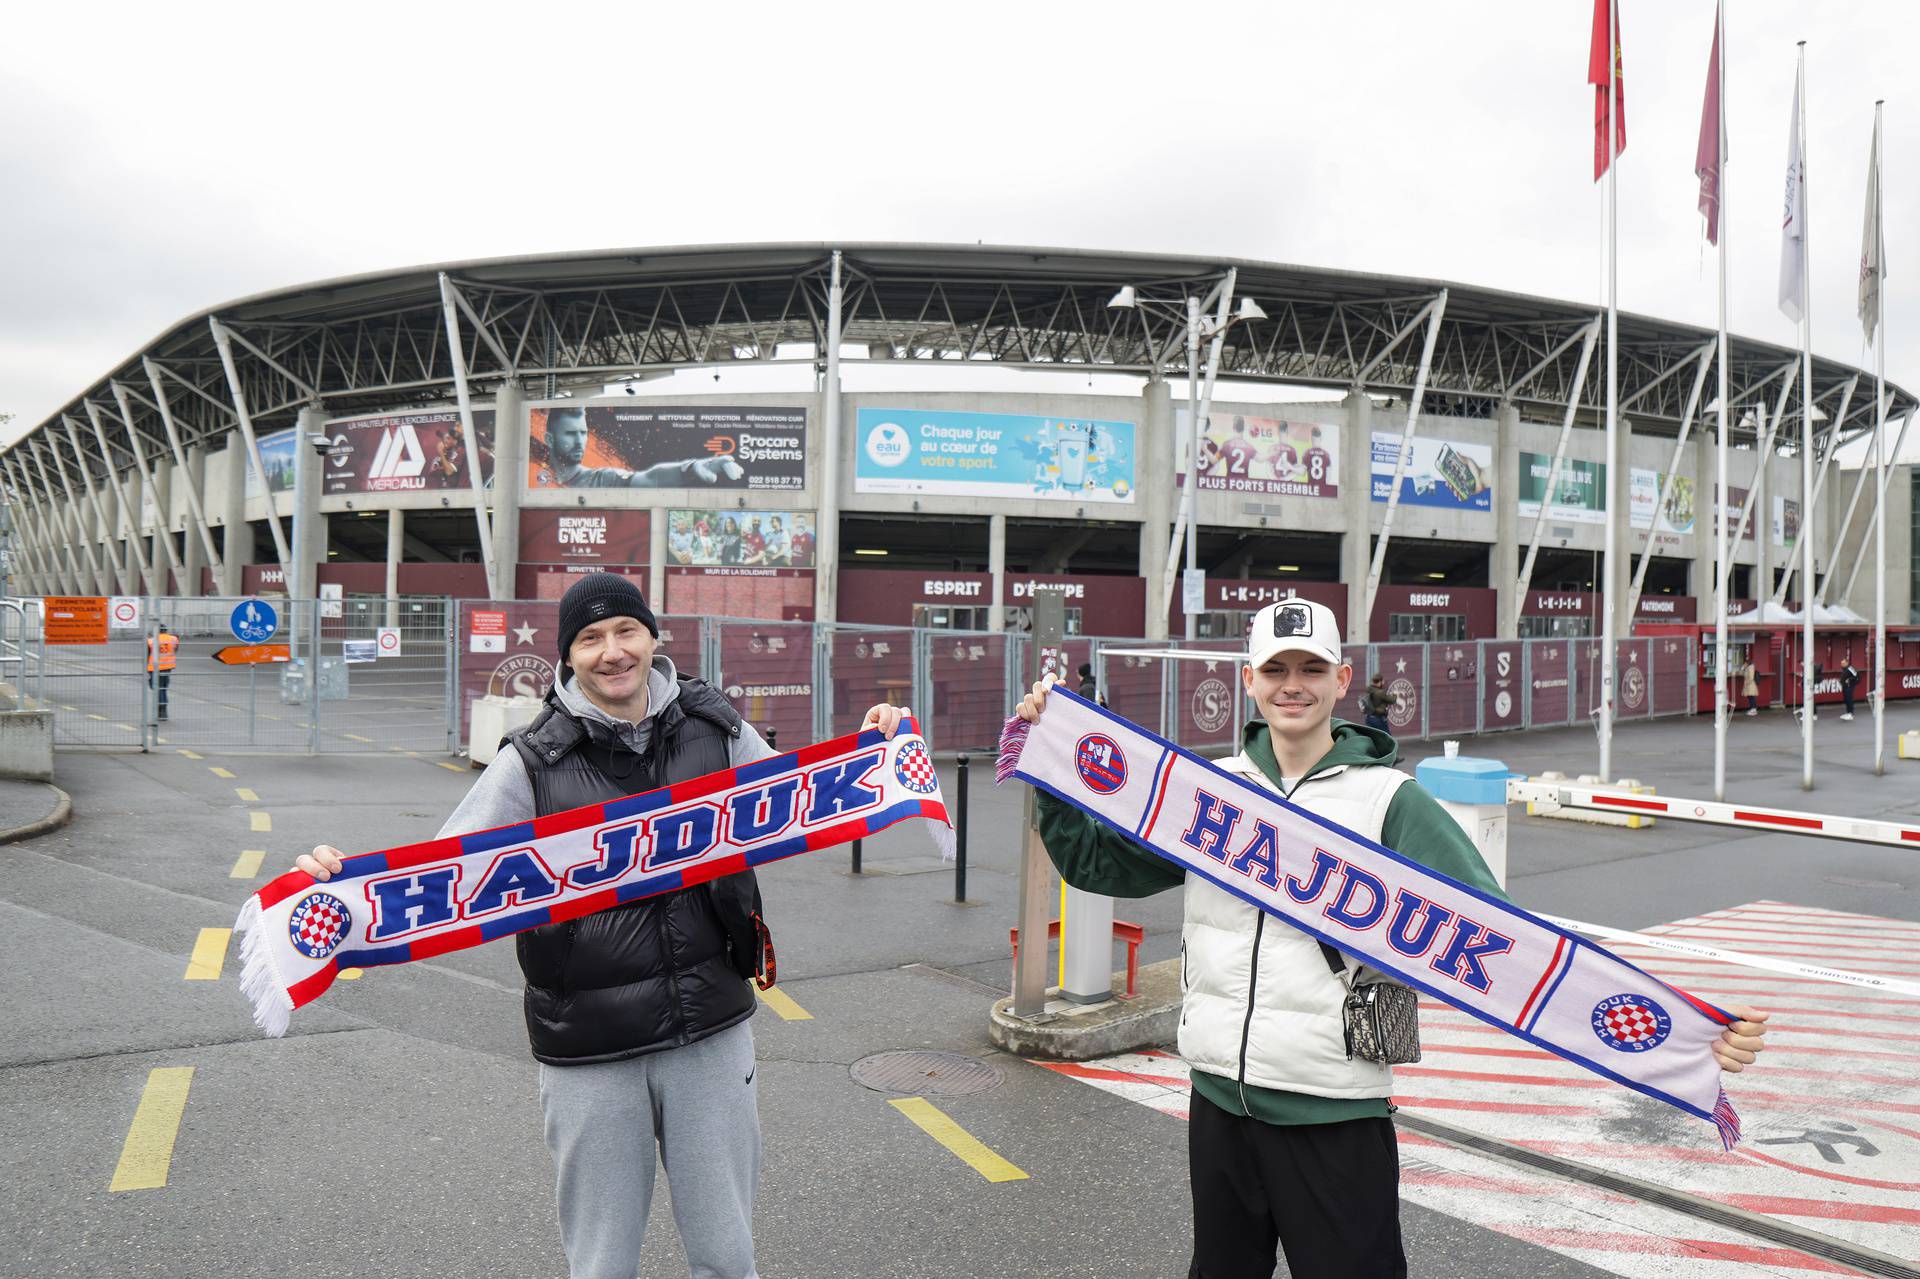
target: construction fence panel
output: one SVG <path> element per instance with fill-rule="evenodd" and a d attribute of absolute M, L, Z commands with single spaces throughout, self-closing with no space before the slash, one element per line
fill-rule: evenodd
<path fill-rule="evenodd" d="M 1564 639 L 1537 639 L 1527 641 L 1526 726 L 1531 728 L 1564 726 L 1573 722 L 1573 664 L 1572 641 Z"/>
<path fill-rule="evenodd" d="M 721 689 L 743 717 L 781 750 L 791 750 L 814 741 L 816 692 L 813 623 L 722 620 L 710 624 L 717 628 L 718 669 L 706 678 Z M 854 691 L 843 686 L 842 679 L 859 675 L 862 659 L 855 656 L 862 644 L 836 635 L 832 686 L 820 694 L 834 697 L 835 733 L 850 732 L 859 722 L 840 728 L 839 701 Z M 902 690 L 911 686 L 912 632 L 892 631 L 883 657 L 889 676 Z"/>
<path fill-rule="evenodd" d="M 1457 642 L 1428 645 L 1427 736 L 1443 738 L 1471 735 L 1478 731 L 1482 704 L 1481 673 L 1481 652 L 1478 643 Z"/>
<path fill-rule="evenodd" d="M 1017 692 L 1007 680 L 1007 636 L 1003 633 L 970 633 L 929 631 L 927 641 L 931 701 L 926 707 L 913 707 L 922 714 L 923 731 L 933 749 L 944 751 L 996 750 L 1002 726 Z"/>

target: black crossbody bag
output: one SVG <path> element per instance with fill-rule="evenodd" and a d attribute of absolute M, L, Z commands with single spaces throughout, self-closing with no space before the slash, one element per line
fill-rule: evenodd
<path fill-rule="evenodd" d="M 1343 1024 L 1347 1056 L 1385 1065 L 1408 1064 L 1421 1061 L 1418 1019 L 1418 993 L 1410 987 L 1386 980 L 1355 983 L 1342 953 L 1325 942 L 1318 943 L 1330 969 L 1347 990 L 1343 1008 Z"/>

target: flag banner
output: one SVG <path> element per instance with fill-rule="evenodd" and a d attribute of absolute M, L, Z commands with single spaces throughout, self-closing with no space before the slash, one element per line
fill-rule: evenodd
<path fill-rule="evenodd" d="M 1624 95 L 1624 69 L 1611 0 L 1595 0 L 1589 63 L 1589 82 L 1595 89 L 1594 134 L 1594 177 L 1596 181 L 1605 174 L 1611 158 L 1607 144 L 1609 111 L 1608 98 L 1610 84 L 1617 107 L 1613 122 L 1614 141 L 1611 156 L 1617 156 L 1625 150 L 1626 142 Z"/>
<path fill-rule="evenodd" d="M 1009 719 L 1001 740 L 996 779 L 1020 777 L 1166 859 L 1286 923 L 1451 1006 L 1594 1073 L 1715 1124 L 1727 1149 L 1739 1141 L 1739 1120 L 1722 1088 L 1712 1045 L 1735 1018 L 1561 927 L 1444 876 L 1225 771 L 1055 685 L 1039 723 Z"/>
<path fill-rule="evenodd" d="M 1798 322 L 1803 318 L 1802 297 L 1805 273 L 1806 195 L 1806 175 L 1801 139 L 1802 95 L 1803 76 L 1797 71 L 1793 110 L 1790 125 L 1790 145 L 1785 180 L 1778 304 L 1781 311 L 1791 320 Z"/>
<path fill-rule="evenodd" d="M 914 719 L 907 717 L 891 740 L 873 729 L 636 795 L 553 814 L 516 825 L 346 857 L 341 871 L 323 883 L 296 869 L 264 886 L 244 903 L 235 926 L 241 935 L 242 985 L 259 1028 L 270 1037 L 285 1035 L 291 1012 L 319 998 L 342 971 L 425 959 L 741 872 L 762 864 L 868 837 L 909 818 L 925 818 L 944 856 L 953 850 L 951 823 L 929 750 Z"/>
<path fill-rule="evenodd" d="M 1720 8 L 1716 5 L 1716 21 L 1697 145 L 1694 172 L 1699 182 L 1698 209 L 1706 220 L 1706 240 L 1717 246 L 1719 242 L 1720 198 L 1722 166 L 1721 140 L 1720 61 L 1721 19 Z"/>
<path fill-rule="evenodd" d="M 1870 164 L 1860 266 L 1858 312 L 1867 342 L 1873 342 L 1876 333 L 1881 284 L 1885 276 L 1884 242 L 1881 221 L 1881 205 L 1879 175 L 1880 123 L 1876 113 Z"/>

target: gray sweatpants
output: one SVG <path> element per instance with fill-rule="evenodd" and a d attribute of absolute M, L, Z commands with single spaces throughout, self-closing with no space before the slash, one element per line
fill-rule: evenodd
<path fill-rule="evenodd" d="M 744 1022 L 694 1044 L 612 1063 L 563 1067 L 541 1065 L 539 1073 L 545 1137 L 556 1166 L 558 1208 L 563 1242 L 572 1279 L 634 1279 L 652 1199 L 657 1151 L 667 1174 L 674 1216 L 694 1279 L 756 1279 L 750 1221 L 761 1152 L 753 1041 L 749 1024 Z"/>

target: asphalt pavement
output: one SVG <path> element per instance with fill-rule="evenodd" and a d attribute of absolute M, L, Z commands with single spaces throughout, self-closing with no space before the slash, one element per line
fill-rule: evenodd
<path fill-rule="evenodd" d="M 329 1276 L 564 1274 L 512 949 L 498 944 L 365 974 L 297 1013 L 286 1040 L 261 1039 L 240 996 L 227 930 L 244 896 L 317 841 L 363 851 L 431 837 L 474 776 L 434 754 L 233 755 L 63 753 L 57 779 L 75 802 L 70 825 L 0 851 L 0 1123 L 4 1123 L 1 1275 L 184 1275 L 321 1270 Z M 953 903 L 953 876 L 921 829 L 899 827 L 868 842 L 858 877 L 844 848 L 792 859 L 762 871 L 783 981 L 754 1021 L 766 1157 L 755 1221 L 761 1269 L 767 1276 L 1184 1275 L 1189 1234 L 1183 1121 L 994 1051 L 986 1013 L 1007 984 L 1023 798 L 1016 787 L 994 788 L 984 758 L 972 776 L 968 904 Z M 1666 823 L 1633 832 L 1517 817 L 1512 828 L 1510 888 L 1524 906 L 1632 929 L 1763 899 L 1920 922 L 1920 867 L 1908 851 Z M 1920 815 L 1920 762 L 1888 758 L 1888 777 L 1872 775 L 1868 719 L 1820 724 L 1819 787 L 1800 792 L 1797 726 L 1779 714 L 1735 721 L 1731 797 L 1861 816 Z M 1621 1274 L 1410 1201 L 1403 1210 L 1414 1274 Z M 927 1098 L 981 1148 L 963 1158 L 854 1076 L 856 1062 L 894 1049 L 964 1054 L 998 1075 L 983 1091 Z M 1615 742 L 1621 769 L 1675 795 L 1711 794 L 1711 723 L 1670 719 L 1622 727 Z M 1592 770 L 1594 735 L 1583 729 L 1492 736 L 1462 745 L 1525 772 Z M 1121 904 L 1117 914 L 1147 927 L 1146 960 L 1178 952 L 1179 893 Z M 685 1274 L 663 1181 L 654 1206 L 642 1276 Z M 1894 705 L 1890 729 L 1920 727 L 1920 706 Z"/>

